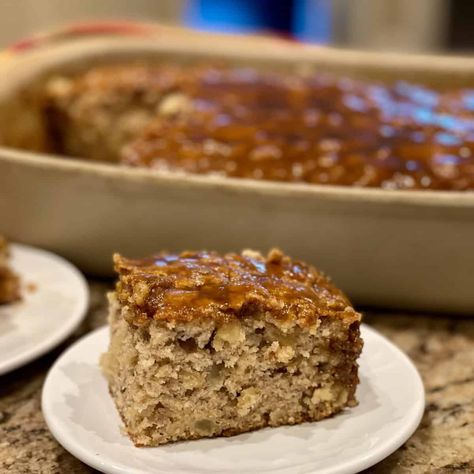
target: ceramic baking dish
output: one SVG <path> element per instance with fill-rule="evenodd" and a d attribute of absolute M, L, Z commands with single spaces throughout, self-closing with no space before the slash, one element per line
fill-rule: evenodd
<path fill-rule="evenodd" d="M 358 304 L 467 313 L 474 311 L 474 193 L 422 191 L 398 191 L 255 181 L 151 171 L 57 157 L 37 152 L 20 151 L 12 146 L 26 143 L 33 149 L 41 139 L 37 118 L 31 104 L 19 99 L 18 90 L 31 91 L 42 78 L 54 71 L 73 72 L 98 63 L 143 58 L 156 61 L 195 62 L 210 59 L 265 68 L 322 70 L 353 76 L 385 80 L 405 79 L 440 86 L 474 86 L 474 59 L 399 55 L 391 56 L 294 45 L 282 42 L 266 43 L 211 41 L 207 38 L 191 41 L 175 38 L 165 39 L 106 38 L 78 40 L 38 49 L 3 62 L 0 73 L 0 114 L 4 147 L 0 148 L 0 230 L 13 240 L 43 247 L 65 256 L 89 273 L 111 274 L 111 253 L 119 251 L 129 256 L 141 256 L 159 250 L 199 249 L 238 250 L 247 247 L 264 250 L 277 245 L 293 256 L 310 261 L 328 273 Z"/>

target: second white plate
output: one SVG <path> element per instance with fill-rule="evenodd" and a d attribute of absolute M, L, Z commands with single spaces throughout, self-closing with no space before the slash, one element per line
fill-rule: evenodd
<path fill-rule="evenodd" d="M 81 273 L 71 264 L 57 255 L 38 249 L 13 243 L 11 250 L 11 267 L 20 275 L 22 286 L 22 300 L 16 303 L 0 306 L 0 375 L 27 363 L 42 355 L 61 342 L 72 333 L 85 316 L 88 306 L 89 296 L 87 284 Z"/>
<path fill-rule="evenodd" d="M 373 330 L 363 324 L 362 333 L 365 343 L 360 362 L 360 385 L 357 392 L 359 405 L 327 420 L 295 426 L 266 429 L 229 438 L 219 438 L 177 443 L 155 448 L 136 448 L 120 430 L 121 423 L 98 365 L 99 355 L 108 348 L 108 328 L 100 329 L 83 338 L 65 352 L 50 370 L 43 389 L 42 406 L 44 415 L 51 432 L 64 447 L 79 459 L 102 472 L 118 474 L 170 473 L 181 474 L 207 474 L 276 473 L 280 474 L 333 473 L 355 473 L 372 465 L 386 457 L 405 442 L 419 424 L 424 408 L 424 390 L 419 374 L 408 358 L 390 342 Z"/>

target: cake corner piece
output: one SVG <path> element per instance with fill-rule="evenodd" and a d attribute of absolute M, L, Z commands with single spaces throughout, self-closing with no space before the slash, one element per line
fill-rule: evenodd
<path fill-rule="evenodd" d="M 10 268 L 9 261 L 10 251 L 8 242 L 4 237 L 0 235 L 0 305 L 14 302 L 20 299 L 20 281 L 18 275 Z"/>
<path fill-rule="evenodd" d="M 246 250 L 240 254 L 207 252 L 184 252 L 178 255 L 160 254 L 143 260 L 131 260 L 115 254 L 114 263 L 119 278 L 114 292 L 110 294 L 110 345 L 101 362 L 113 398 L 129 438 L 138 446 L 154 446 L 181 440 L 234 435 L 269 426 L 291 425 L 326 418 L 356 404 L 355 392 L 359 380 L 357 359 L 362 347 L 359 329 L 361 316 L 352 307 L 344 295 L 322 274 L 313 267 L 291 259 L 278 250 L 273 250 L 265 257 L 257 252 Z"/>

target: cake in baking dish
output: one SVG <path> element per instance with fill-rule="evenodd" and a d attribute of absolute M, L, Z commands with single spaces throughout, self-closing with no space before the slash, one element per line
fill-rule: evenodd
<path fill-rule="evenodd" d="M 7 240 L 4 237 L 0 236 L 0 304 L 10 303 L 19 299 L 20 297 L 20 286 L 18 277 L 9 266 L 9 248 Z"/>
<path fill-rule="evenodd" d="M 426 87 L 400 82 L 389 85 L 320 74 L 281 73 L 212 66 L 142 65 L 130 64 L 95 67 L 74 78 L 54 77 L 48 83 L 46 116 L 58 152 L 79 157 L 119 162 L 130 166 L 169 171 L 264 180 L 396 189 L 428 189 L 461 190 L 474 189 L 474 90 L 460 90 L 441 92 Z"/>
<path fill-rule="evenodd" d="M 190 78 L 182 68 L 169 65 L 165 67 L 159 66 L 129 65 L 127 66 L 109 66 L 94 68 L 75 78 L 56 76 L 47 81 L 45 88 L 44 109 L 48 130 L 57 151 L 73 156 L 104 161 L 118 161 L 121 148 L 142 131 L 145 126 L 155 117 L 161 115 L 168 117 L 186 108 L 187 100 L 179 91 Z"/>
<path fill-rule="evenodd" d="M 142 260 L 131 260 L 116 254 L 114 258 L 118 279 L 115 291 L 110 294 L 110 345 L 101 362 L 111 393 L 128 435 L 137 446 L 154 446 L 180 440 L 233 435 L 261 428 L 321 420 L 356 404 L 355 392 L 358 382 L 358 359 L 362 346 L 359 329 L 361 316 L 352 307 L 344 295 L 324 276 L 312 266 L 291 259 L 275 249 L 266 256 L 247 250 L 239 254 L 220 254 L 213 252 L 184 252 L 178 255 L 162 254 Z"/>

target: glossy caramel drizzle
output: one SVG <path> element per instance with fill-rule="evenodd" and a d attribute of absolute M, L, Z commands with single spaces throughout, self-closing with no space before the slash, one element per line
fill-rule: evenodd
<path fill-rule="evenodd" d="M 307 78 L 245 70 L 207 69 L 191 71 L 187 80 L 181 81 L 178 90 L 191 98 L 190 110 L 172 117 L 159 118 L 133 143 L 124 149 L 123 162 L 129 165 L 194 173 L 269 180 L 398 189 L 429 189 L 462 190 L 474 189 L 474 90 L 461 90 L 443 93 L 403 82 L 388 86 L 318 75 Z"/>
<path fill-rule="evenodd" d="M 115 255 L 115 265 L 120 277 L 117 292 L 120 301 L 134 308 L 137 314 L 146 318 L 187 320 L 207 315 L 213 318 L 231 316 L 243 317 L 248 313 L 270 310 L 281 319 L 295 317 L 310 321 L 317 317 L 339 313 L 353 318 L 355 314 L 352 309 L 346 314 L 349 303 L 343 294 L 326 278 L 314 268 L 301 262 L 294 261 L 273 249 L 266 258 L 255 252 L 220 255 L 214 252 L 185 252 L 179 255 L 160 255 L 142 260 L 131 260 Z"/>

